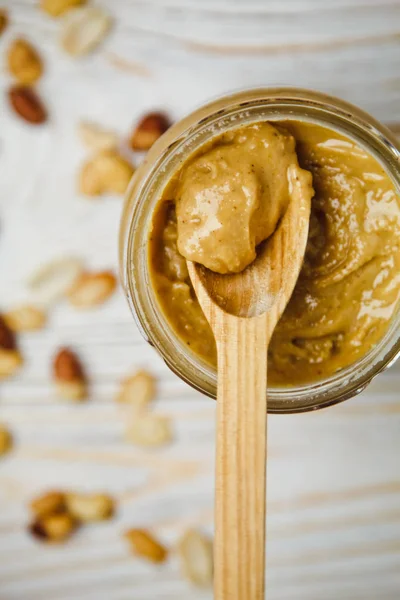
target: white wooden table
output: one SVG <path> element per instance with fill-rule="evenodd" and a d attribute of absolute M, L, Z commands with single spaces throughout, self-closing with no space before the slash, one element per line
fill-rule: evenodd
<path fill-rule="evenodd" d="M 53 312 L 48 329 L 22 338 L 26 365 L 20 376 L 0 387 L 0 418 L 12 428 L 16 438 L 16 450 L 0 463 L 0 600 L 174 600 L 178 598 L 209 599 L 212 593 L 195 590 L 182 579 L 175 559 L 158 569 L 131 558 L 119 533 L 129 526 L 151 527 L 170 545 L 188 524 L 212 531 L 214 403 L 192 391 L 171 374 L 138 333 L 120 292 L 106 307 L 83 315 L 63 305 Z M 151 108 L 166 108 L 176 118 L 212 96 L 240 87 L 281 83 L 319 88 L 355 102 L 387 123 L 400 124 L 400 0 L 205 0 L 103 0 L 117 19 L 115 29 L 100 52 L 77 63 L 61 54 L 56 45 L 57 24 L 36 9 L 37 0 L 9 0 L 1 3 L 9 8 L 13 24 L 0 41 L 1 55 L 14 34 L 26 34 L 40 49 L 46 61 L 46 73 L 39 87 L 50 108 L 52 122 L 40 129 L 30 129 L 13 117 L 2 93 L 0 103 L 0 307 L 5 308 L 23 298 L 25 277 L 44 260 L 67 254 L 83 255 L 91 268 L 117 267 L 117 230 L 122 203 L 114 198 L 89 202 L 75 193 L 75 174 L 85 152 L 76 139 L 75 124 L 81 118 L 90 118 L 125 134 L 141 113 Z M 400 590 L 400 369 L 395 367 L 360 396 L 343 405 L 312 415 L 271 417 L 269 429 L 268 599 L 274 600 L 399 600 Z M 110 491 L 119 499 L 118 519 L 85 530 L 61 548 L 38 546 L 26 533 L 27 501 L 35 494 L 54 487 Z M 142 452 L 122 442 L 123 418 L 113 400 L 119 379 L 132 368 L 144 365 L 160 377 L 160 397 L 156 409 L 175 417 L 176 442 L 163 452 Z M 79 407 L 61 403 L 54 397 L 49 375 L 49 361 L 55 347 L 70 343 L 83 356 L 92 381 L 92 399 Z M 4 90 L 10 82 L 3 72 L 0 83 Z"/>

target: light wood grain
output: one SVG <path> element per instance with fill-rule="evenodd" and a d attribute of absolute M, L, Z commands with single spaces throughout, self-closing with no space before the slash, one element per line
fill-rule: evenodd
<path fill-rule="evenodd" d="M 61 305 L 51 316 L 47 331 L 23 336 L 21 343 L 27 365 L 18 377 L 0 387 L 0 419 L 11 427 L 16 439 L 15 452 L 0 463 L 0 600 L 203 600 L 212 598 L 211 592 L 194 589 L 182 579 L 176 558 L 157 570 L 130 557 L 120 534 L 127 526 L 152 526 L 166 544 L 174 544 L 186 526 L 200 526 L 212 533 L 214 477 L 213 465 L 215 405 L 180 382 L 141 338 L 120 292 L 105 307 L 83 315 Z M 115 29 L 98 53 L 76 63 L 57 48 L 58 22 L 37 11 L 37 0 L 2 0 L 9 10 L 12 24 L 0 39 L 1 57 L 13 36 L 24 34 L 40 49 L 47 67 L 39 89 L 49 106 L 52 121 L 42 130 L 31 130 L 13 117 L 4 93 L 0 94 L 0 308 L 7 308 L 25 297 L 25 279 L 40 263 L 67 253 L 84 257 L 89 268 L 117 267 L 117 237 L 121 203 L 113 198 L 89 202 L 76 193 L 75 174 L 85 155 L 74 130 L 78 119 L 92 119 L 127 136 L 134 121 L 150 107 L 167 108 L 176 119 L 215 95 L 248 86 L 284 83 L 314 88 L 343 97 L 388 123 L 400 124 L 399 0 L 270 0 L 97 0 L 116 17 Z M 400 476 L 399 467 L 400 433 L 399 366 L 395 366 L 370 386 L 360 397 L 322 412 L 295 416 L 273 416 L 269 418 L 268 554 L 267 579 L 272 600 L 398 600 L 400 585 Z M 37 545 L 26 535 L 27 501 L 35 494 L 54 486 L 112 492 L 120 503 L 116 520 L 84 530 L 65 547 L 47 549 Z M 135 367 L 149 367 L 161 381 L 156 409 L 174 420 L 175 443 L 163 453 L 141 452 L 123 443 L 123 418 L 113 401 L 120 379 Z M 72 344 L 84 359 L 92 383 L 90 401 L 80 407 L 57 402 L 49 376 L 50 357 L 58 344 Z M 3 92 L 11 81 L 2 69 L 0 81 Z M 262 48 L 241 54 L 241 46 Z"/>
<path fill-rule="evenodd" d="M 233 600 L 244 600 L 249 597 L 258 600 L 264 599 L 265 570 L 266 466 L 266 415 L 267 349 L 270 333 L 267 326 L 267 313 L 251 319 L 238 319 L 228 315 L 215 329 L 218 341 L 218 385 L 216 455 L 214 569 L 214 600 L 229 598 Z"/>

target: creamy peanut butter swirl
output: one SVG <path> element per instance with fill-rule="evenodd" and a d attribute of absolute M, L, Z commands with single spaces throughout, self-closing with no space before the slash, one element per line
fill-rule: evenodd
<path fill-rule="evenodd" d="M 291 182 L 295 176 L 300 182 L 302 193 L 310 198 L 313 194 L 310 174 L 299 167 L 294 139 L 286 130 L 280 130 L 268 123 L 259 123 L 220 136 L 210 148 L 187 163 L 181 171 L 175 195 L 178 230 L 178 249 L 185 258 L 201 264 L 218 273 L 236 273 L 241 271 L 256 258 L 256 246 L 272 235 L 293 196 L 293 188 Z"/>
<path fill-rule="evenodd" d="M 296 140 L 295 152 L 300 168 L 311 173 L 314 191 L 309 238 L 304 264 L 293 295 L 275 331 L 269 350 L 269 384 L 292 385 L 321 379 L 351 364 L 364 355 L 382 338 L 398 306 L 400 290 L 400 201 L 391 179 L 375 159 L 350 139 L 320 126 L 292 121 L 276 125 L 283 147 L 288 151 L 284 165 L 294 164 L 290 139 Z M 150 244 L 150 263 L 153 286 L 165 315 L 178 334 L 193 351 L 207 361 L 216 364 L 215 344 L 211 331 L 193 294 L 184 259 L 177 247 L 176 201 L 178 197 L 178 217 L 190 212 L 188 197 L 183 194 L 182 171 L 167 189 L 155 213 Z M 251 244 L 242 243 L 240 252 L 229 253 L 229 238 L 225 230 L 218 259 L 225 269 L 238 268 L 252 258 L 260 230 L 253 225 L 249 209 L 242 228 L 250 232 Z M 289 200 L 287 186 L 272 211 L 260 228 L 264 236 L 269 227 L 274 229 Z M 190 174 L 190 167 L 204 160 L 209 162 L 207 169 L 212 169 L 212 159 L 216 149 L 215 142 L 184 166 Z M 248 128 L 238 130 L 223 142 L 234 146 L 237 163 L 247 164 L 247 149 L 242 163 L 239 138 Z M 260 187 L 254 186 L 258 200 L 268 198 L 266 205 L 272 206 L 272 198 L 278 196 L 259 194 Z M 251 208 L 259 221 L 263 212 L 256 200 Z M 179 201 L 188 201 L 187 207 L 179 214 Z M 262 131 L 266 124 L 262 124 L 256 131 Z M 235 219 L 240 236 L 239 219 Z M 274 155 L 282 160 L 282 153 Z M 204 244 L 201 251 L 207 252 Z"/>

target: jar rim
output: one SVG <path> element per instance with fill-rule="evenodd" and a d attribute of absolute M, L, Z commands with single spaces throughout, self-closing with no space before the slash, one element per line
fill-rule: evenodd
<path fill-rule="evenodd" d="M 262 88 L 254 90 L 248 90 L 219 98 L 193 112 L 175 125 L 151 148 L 145 161 L 136 173 L 128 189 L 121 225 L 120 244 L 120 257 L 121 277 L 131 311 L 144 338 L 156 348 L 172 371 L 193 387 L 211 397 L 216 398 L 216 371 L 188 348 L 175 332 L 165 316 L 152 287 L 148 267 L 148 236 L 151 229 L 153 211 L 171 177 L 197 148 L 224 131 L 250 122 L 292 119 L 313 122 L 337 131 L 353 139 L 379 161 L 400 193 L 400 150 L 394 137 L 386 128 L 365 112 L 343 101 L 321 93 L 297 88 Z M 303 412 L 329 406 L 345 400 L 361 392 L 375 376 L 394 363 L 400 354 L 400 312 L 398 307 L 384 336 L 369 352 L 354 363 L 325 379 L 297 386 L 268 388 L 268 412 L 275 413 Z"/>

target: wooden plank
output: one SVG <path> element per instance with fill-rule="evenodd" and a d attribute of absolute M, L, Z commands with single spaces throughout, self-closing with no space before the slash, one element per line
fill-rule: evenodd
<path fill-rule="evenodd" d="M 16 440 L 16 450 L 0 463 L 0 600 L 172 600 L 183 597 L 204 600 L 212 595 L 192 588 L 182 579 L 175 555 L 165 567 L 153 568 L 130 557 L 120 533 L 129 525 L 150 526 L 171 546 L 189 524 L 212 532 L 213 500 L 214 403 L 180 383 L 138 333 L 121 292 L 105 307 L 83 315 L 62 304 L 51 316 L 50 326 L 44 333 L 25 335 L 21 344 L 27 364 L 20 375 L 0 388 L 0 418 L 12 427 Z M 399 0 L 337 0 L 334 4 L 313 0 L 214 0 L 116 0 L 102 3 L 116 16 L 115 31 L 98 53 L 79 62 L 62 55 L 56 44 L 59 23 L 37 11 L 37 0 L 5 0 L 13 23 L 0 40 L 1 55 L 14 35 L 24 34 L 36 44 L 46 60 L 46 72 L 39 89 L 49 105 L 51 123 L 41 130 L 32 130 L 13 118 L 3 94 L 0 98 L 0 305 L 3 309 L 26 297 L 25 279 L 42 262 L 67 253 L 84 257 L 89 267 L 117 267 L 117 234 L 122 202 L 112 198 L 89 202 L 76 193 L 75 174 L 85 155 L 74 130 L 78 119 L 90 118 L 127 136 L 135 119 L 150 107 L 166 107 L 176 119 L 209 98 L 240 87 L 283 83 L 316 88 L 342 96 L 396 127 L 400 122 Z M 400 438 L 399 366 L 372 383 L 366 393 L 344 404 L 322 412 L 290 417 L 270 417 L 268 590 L 272 600 L 398 600 L 400 585 L 400 476 L 398 462 Z M 34 494 L 57 486 L 80 489 L 108 489 L 119 501 L 118 517 L 110 523 L 87 528 L 63 547 L 39 548 L 25 532 L 28 515 L 26 503 Z M 122 442 L 125 416 L 113 401 L 120 378 L 136 366 L 149 366 L 160 380 L 160 396 L 154 409 L 173 418 L 176 442 L 163 452 L 143 452 Z M 82 355 L 92 382 L 90 401 L 80 407 L 56 401 L 48 367 L 56 346 L 71 343 Z M 0 80 L 4 90 L 10 81 L 3 71 Z"/>

